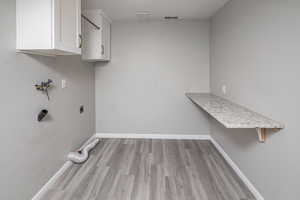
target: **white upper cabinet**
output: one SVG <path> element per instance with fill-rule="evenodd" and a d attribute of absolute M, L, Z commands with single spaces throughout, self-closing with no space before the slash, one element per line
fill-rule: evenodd
<path fill-rule="evenodd" d="M 35 54 L 50 56 L 63 55 L 81 55 L 82 38 L 81 33 L 81 0 L 16 0 L 17 38 L 17 50 L 21 52 Z"/>
<path fill-rule="evenodd" d="M 111 47 L 111 20 L 100 10 L 87 10 L 82 14 L 88 19 L 83 19 L 82 23 L 83 25 L 83 36 L 82 59 L 84 60 L 93 62 L 96 61 L 109 61 L 111 52 L 110 45 Z"/>

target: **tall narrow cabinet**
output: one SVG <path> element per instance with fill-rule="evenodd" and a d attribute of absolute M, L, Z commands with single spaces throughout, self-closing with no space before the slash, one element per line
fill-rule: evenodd
<path fill-rule="evenodd" d="M 101 10 L 87 10 L 82 13 L 88 20 L 83 20 L 83 40 L 82 59 L 88 61 L 92 62 L 97 61 L 109 61 L 111 57 L 111 22 L 110 18 L 105 15 Z"/>

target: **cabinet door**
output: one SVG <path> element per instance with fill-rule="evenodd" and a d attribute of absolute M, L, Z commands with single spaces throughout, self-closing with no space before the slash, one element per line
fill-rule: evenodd
<path fill-rule="evenodd" d="M 54 43 L 53 45 L 55 49 L 78 54 L 81 54 L 81 16 L 81 0 L 54 0 L 54 23 L 53 27 L 54 31 Z"/>
<path fill-rule="evenodd" d="M 102 59 L 105 60 L 109 60 L 110 58 L 110 24 L 103 16 L 102 29 Z"/>
<path fill-rule="evenodd" d="M 85 11 L 84 14 L 85 16 L 99 27 L 100 27 L 100 30 L 96 29 L 95 27 L 85 20 L 82 20 L 83 28 L 83 38 L 82 59 L 85 60 L 98 60 L 102 59 L 101 52 L 102 54 L 102 18 L 98 11 L 97 10 L 94 10 L 90 11 Z"/>
<path fill-rule="evenodd" d="M 84 12 L 84 15 L 90 20 L 98 26 L 101 28 L 99 29 L 95 28 L 95 27 L 85 20 L 82 22 L 84 27 L 83 32 L 83 43 L 82 56 L 83 60 L 96 61 L 106 61 L 110 60 L 110 25 L 110 21 L 107 20 L 103 15 L 102 11 L 100 10 L 89 10 Z"/>

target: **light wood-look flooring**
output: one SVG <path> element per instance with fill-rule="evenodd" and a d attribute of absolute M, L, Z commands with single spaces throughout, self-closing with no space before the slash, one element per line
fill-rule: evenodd
<path fill-rule="evenodd" d="M 162 140 L 140 139 L 103 139 L 91 153 L 89 160 L 85 163 L 81 165 L 72 165 L 47 192 L 43 199 L 48 200 L 253 200 L 255 199 L 247 188 L 229 166 L 210 141 L 186 140 Z"/>

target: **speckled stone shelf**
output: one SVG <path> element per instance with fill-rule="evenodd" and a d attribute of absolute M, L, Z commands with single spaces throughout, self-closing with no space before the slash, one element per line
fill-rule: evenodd
<path fill-rule="evenodd" d="M 217 96 L 209 93 L 187 93 L 186 96 L 190 99 L 219 122 L 227 128 L 256 128 L 258 133 L 260 142 L 264 142 L 266 138 L 266 129 L 280 129 L 284 128 L 284 124 L 271 119 L 264 116 L 239 105 Z"/>

